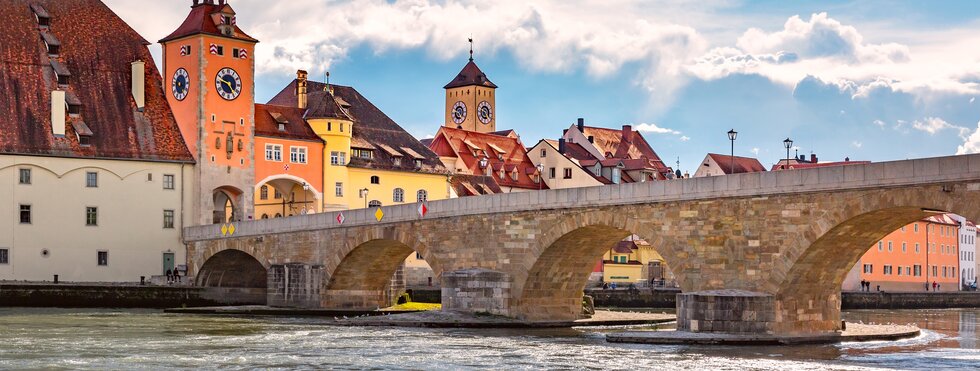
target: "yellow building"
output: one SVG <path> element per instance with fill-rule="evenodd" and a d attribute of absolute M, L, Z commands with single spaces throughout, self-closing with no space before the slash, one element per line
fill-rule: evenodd
<path fill-rule="evenodd" d="M 449 198 L 448 172 L 436 155 L 391 119 L 353 88 L 308 80 L 305 73 L 300 72 L 295 79 L 270 101 L 269 105 L 298 107 L 304 109 L 306 122 L 324 142 L 323 155 L 323 211 L 332 211 L 420 202 Z"/>
<path fill-rule="evenodd" d="M 619 284 L 640 283 L 654 283 L 659 284 L 665 281 L 669 283 L 673 282 L 674 278 L 662 256 L 650 245 L 646 241 L 639 239 L 634 235 L 620 242 L 604 254 L 601 266 L 596 267 L 602 272 L 602 281 L 608 283 L 614 282 Z"/>

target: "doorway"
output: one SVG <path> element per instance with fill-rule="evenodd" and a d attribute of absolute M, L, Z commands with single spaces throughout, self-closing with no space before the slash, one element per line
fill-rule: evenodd
<path fill-rule="evenodd" d="M 166 274 L 167 271 L 173 271 L 175 264 L 175 253 L 163 253 L 163 270 L 162 274 Z"/>

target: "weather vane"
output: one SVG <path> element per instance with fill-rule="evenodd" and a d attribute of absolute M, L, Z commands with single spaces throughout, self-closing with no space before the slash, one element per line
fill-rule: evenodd
<path fill-rule="evenodd" d="M 469 61 L 473 61 L 473 39 L 471 35 L 470 38 L 468 40 L 470 44 L 470 49 L 469 53 L 470 57 L 469 56 Z"/>

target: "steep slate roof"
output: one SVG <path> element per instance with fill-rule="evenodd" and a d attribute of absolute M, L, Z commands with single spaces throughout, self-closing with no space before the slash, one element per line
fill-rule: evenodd
<path fill-rule="evenodd" d="M 255 136 L 273 137 L 291 139 L 308 140 L 322 142 L 322 140 L 312 129 L 306 122 L 303 116 L 305 110 L 295 107 L 276 106 L 260 104 L 255 104 Z M 280 121 L 284 122 L 284 130 L 280 132 L 279 127 Z"/>
<path fill-rule="evenodd" d="M 205 2 L 192 7 L 192 10 L 182 24 L 173 32 L 159 41 L 160 43 L 198 34 L 204 34 L 229 38 L 252 42 L 257 42 L 259 41 L 246 34 L 239 28 L 235 24 L 233 35 L 224 35 L 220 31 L 212 16 L 212 14 L 226 9 L 234 14 L 229 5 L 206 4 L 214 1 L 205 1 Z"/>
<path fill-rule="evenodd" d="M 0 0 L 0 153 L 112 159 L 135 159 L 157 161 L 193 162 L 164 94 L 163 83 L 144 39 L 99 0 Z M 51 133 L 51 91 L 59 89 L 49 57 L 39 32 L 52 32 L 62 44 L 56 60 L 72 73 L 67 91 L 68 100 L 77 99 L 81 104 L 81 114 L 77 117 L 66 117 L 66 135 L 58 138 Z M 131 62 L 138 59 L 145 62 L 145 105 L 143 113 L 137 110 L 131 91 Z M 50 31 L 40 31 L 30 5 L 41 5 L 50 15 Z M 80 146 L 75 130 L 92 131 L 90 146 Z"/>
<path fill-rule="evenodd" d="M 486 172 L 479 167 L 480 156 L 486 155 L 494 173 L 488 175 L 494 179 L 500 187 L 512 187 L 528 189 L 549 189 L 545 183 L 535 183 L 530 176 L 536 169 L 527 154 L 526 149 L 518 138 L 482 133 L 447 127 L 441 127 L 431 145 L 432 150 L 440 156 L 461 158 L 470 173 L 477 175 L 482 175 Z M 509 174 L 516 168 L 518 173 L 518 178 L 515 182 Z M 504 150 L 503 161 L 499 159 L 497 151 L 494 147 Z M 502 179 L 499 175 L 499 171 L 502 167 L 507 173 Z M 478 156 L 474 156 L 474 149 Z"/>
<path fill-rule="evenodd" d="M 733 156 L 709 153 L 708 156 L 718 164 L 723 173 L 727 174 L 740 173 L 759 172 L 766 171 L 766 168 L 757 159 L 746 157 L 734 156 L 734 168 L 732 168 L 732 157 Z"/>
<path fill-rule="evenodd" d="M 455 78 L 443 88 L 446 89 L 468 86 L 481 86 L 491 88 L 497 88 L 497 86 L 491 82 L 478 66 L 471 59 Z"/>
<path fill-rule="evenodd" d="M 374 149 L 373 159 L 365 159 L 349 155 L 348 166 L 361 168 L 429 173 L 434 174 L 448 174 L 449 172 L 435 154 L 406 131 L 352 87 L 337 85 L 328 85 L 324 83 L 307 80 L 308 102 L 305 118 L 341 118 L 353 121 L 352 147 Z M 296 107 L 298 100 L 296 89 L 298 81 L 294 79 L 267 103 L 272 106 Z M 400 164 L 396 166 L 393 160 L 399 156 L 393 156 L 377 145 L 383 144 L 404 154 Z M 416 169 L 414 159 L 420 157 L 423 167 Z M 341 105 L 350 105 L 346 109 Z"/>

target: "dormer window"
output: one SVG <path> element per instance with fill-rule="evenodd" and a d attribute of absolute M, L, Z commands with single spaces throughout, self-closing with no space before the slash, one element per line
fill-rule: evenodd
<path fill-rule="evenodd" d="M 414 160 L 415 164 L 415 168 L 418 169 L 422 168 L 423 162 L 421 159 L 416 159 Z"/>
<path fill-rule="evenodd" d="M 66 102 L 67 113 L 71 116 L 77 116 L 81 114 L 81 106 L 82 108 L 81 102 L 75 94 L 71 92 L 66 92 L 66 97 L 65 104 Z"/>
<path fill-rule="evenodd" d="M 616 167 L 612 169 L 612 180 L 611 178 L 612 183 L 616 184 L 620 184 L 621 180 L 621 169 L 618 167 Z"/>
<path fill-rule="evenodd" d="M 59 85 L 66 86 L 69 84 L 69 79 L 71 75 L 65 66 L 56 60 L 51 60 L 51 65 L 54 71 Z"/>
<path fill-rule="evenodd" d="M 77 136 L 78 141 L 81 146 L 86 147 L 91 145 L 91 140 L 93 133 L 87 125 L 81 120 L 73 120 L 71 124 Z"/>
<path fill-rule="evenodd" d="M 37 22 L 39 26 L 45 28 L 50 25 L 50 16 L 48 12 L 41 5 L 37 4 L 31 4 L 30 7 L 35 16 Z"/>
<path fill-rule="evenodd" d="M 45 45 L 48 54 L 52 56 L 57 56 L 60 52 L 60 48 L 61 44 L 59 40 L 55 36 L 49 32 L 41 32 L 41 38 Z"/>

